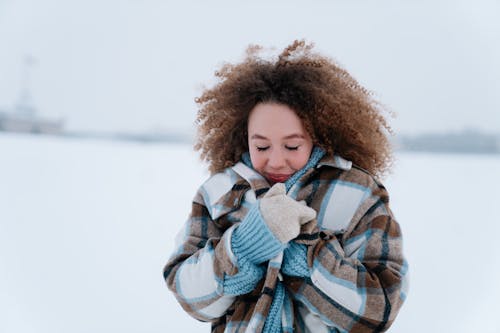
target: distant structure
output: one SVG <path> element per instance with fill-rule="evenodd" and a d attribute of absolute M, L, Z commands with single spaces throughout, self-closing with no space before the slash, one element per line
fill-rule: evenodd
<path fill-rule="evenodd" d="M 12 110 L 0 110 L 0 131 L 29 133 L 46 134 L 61 134 L 63 130 L 63 121 L 60 119 L 57 120 L 37 117 L 36 113 L 36 109 L 33 102 L 32 95 L 29 88 L 29 71 L 36 63 L 36 59 L 31 56 L 26 56 L 24 60 L 23 76 L 21 82 L 21 87 L 19 97 Z"/>
<path fill-rule="evenodd" d="M 431 152 L 442 153 L 440 152 L 461 153 L 472 153 L 495 154 L 500 154 L 500 135 L 491 134 L 472 129 L 467 129 L 459 132 L 437 133 L 430 133 L 411 136 L 401 136 L 397 139 L 396 146 L 401 150 L 412 151 Z"/>

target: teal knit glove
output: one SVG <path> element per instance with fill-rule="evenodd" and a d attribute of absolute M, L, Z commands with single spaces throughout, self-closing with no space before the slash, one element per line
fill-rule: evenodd
<path fill-rule="evenodd" d="M 310 277 L 310 269 L 307 262 L 307 246 L 303 244 L 299 244 L 295 242 L 290 242 L 288 247 L 284 251 L 283 263 L 282 264 L 281 271 L 288 276 L 303 277 L 303 278 Z"/>
<path fill-rule="evenodd" d="M 259 208 L 259 201 L 257 201 L 249 211 L 241 223 L 237 226 L 232 234 L 231 243 L 231 247 L 239 262 L 243 260 L 255 264 L 259 264 L 271 259 L 281 252 L 285 246 L 276 237 L 264 221 Z"/>
<path fill-rule="evenodd" d="M 263 277 L 266 271 L 266 267 L 262 263 L 274 257 L 283 250 L 283 246 L 266 225 L 260 213 L 259 206 L 259 202 L 256 202 L 238 226 L 234 230 L 231 236 L 231 248 L 238 262 L 238 273 L 234 275 L 227 275 L 224 277 L 223 286 L 224 293 L 228 295 L 240 295 L 248 293 L 252 291 Z"/>

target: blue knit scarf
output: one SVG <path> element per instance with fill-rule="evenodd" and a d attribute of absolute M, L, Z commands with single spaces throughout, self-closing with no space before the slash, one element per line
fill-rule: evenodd
<path fill-rule="evenodd" d="M 270 307 L 269 313 L 266 319 L 263 332 L 266 333 L 282 333 L 282 311 L 285 300 L 289 300 L 286 289 L 280 280 L 278 282 L 275 289 L 273 300 Z M 287 193 L 293 185 L 310 169 L 314 168 L 325 154 L 324 150 L 318 147 L 314 147 L 307 163 L 304 167 L 295 173 L 285 182 L 286 189 Z M 249 152 L 243 154 L 242 159 L 245 165 L 253 169 L 253 166 L 250 159 Z"/>
<path fill-rule="evenodd" d="M 296 182 L 301 177 L 310 169 L 315 167 L 323 156 L 325 155 L 325 151 L 318 147 L 314 147 L 312 151 L 309 159 L 306 165 L 301 169 L 295 173 L 285 182 L 287 192 Z M 244 164 L 253 169 L 254 169 L 248 152 L 245 152 L 242 156 L 242 160 Z"/>

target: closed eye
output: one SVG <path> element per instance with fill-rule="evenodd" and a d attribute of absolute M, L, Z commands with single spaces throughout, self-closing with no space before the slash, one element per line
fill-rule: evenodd
<path fill-rule="evenodd" d="M 291 146 L 285 146 L 286 149 L 291 150 L 298 150 L 298 147 L 300 146 L 289 147 Z"/>
<path fill-rule="evenodd" d="M 270 147 L 268 146 L 266 147 L 257 147 L 257 150 L 260 151 L 264 151 L 268 149 Z"/>

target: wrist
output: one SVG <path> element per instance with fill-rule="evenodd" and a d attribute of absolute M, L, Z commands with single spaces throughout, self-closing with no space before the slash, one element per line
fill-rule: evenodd
<path fill-rule="evenodd" d="M 259 202 L 257 202 L 249 211 L 239 226 L 234 230 L 231 240 L 231 247 L 234 254 L 239 258 L 244 258 L 254 263 L 260 263 L 271 259 L 283 250 L 284 246 L 276 236 L 271 231 L 264 221 L 259 209 Z"/>

